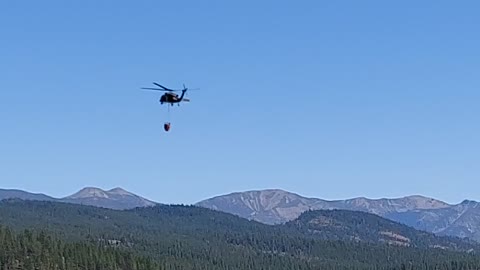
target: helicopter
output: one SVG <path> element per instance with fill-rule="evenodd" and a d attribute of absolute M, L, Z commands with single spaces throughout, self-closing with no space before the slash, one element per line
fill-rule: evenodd
<path fill-rule="evenodd" d="M 176 103 L 179 107 L 181 102 L 189 102 L 190 100 L 184 97 L 186 93 L 189 89 L 187 89 L 183 83 L 183 89 L 179 90 L 170 89 L 159 84 L 155 82 L 152 83 L 160 88 L 154 88 L 144 87 L 140 89 L 150 90 L 161 91 L 167 92 L 161 96 L 159 101 L 161 105 L 162 104 L 166 103 L 171 105 L 172 106 Z M 165 122 L 164 124 L 164 128 L 167 133 L 170 129 L 171 123 L 169 122 Z M 182 92 L 180 96 L 173 92 L 178 92 L 180 91 Z M 197 89 L 190 89 L 191 90 L 199 90 Z"/>
<path fill-rule="evenodd" d="M 180 102 L 188 102 L 191 100 L 189 99 L 184 97 L 186 93 L 189 89 L 185 87 L 185 84 L 183 84 L 184 89 L 178 90 L 170 89 L 163 86 L 155 82 L 153 82 L 153 84 L 161 88 L 151 88 L 145 87 L 140 89 L 151 90 L 162 91 L 167 92 L 161 96 L 159 101 L 161 105 L 162 104 L 166 103 L 171 105 L 172 106 L 175 104 L 180 105 Z M 173 92 L 179 92 L 181 91 L 182 93 L 180 96 Z"/>

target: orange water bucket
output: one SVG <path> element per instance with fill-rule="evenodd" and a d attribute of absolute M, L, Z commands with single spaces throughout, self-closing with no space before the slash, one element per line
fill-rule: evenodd
<path fill-rule="evenodd" d="M 170 129 L 170 123 L 165 123 L 164 125 L 164 129 L 167 133 Z"/>

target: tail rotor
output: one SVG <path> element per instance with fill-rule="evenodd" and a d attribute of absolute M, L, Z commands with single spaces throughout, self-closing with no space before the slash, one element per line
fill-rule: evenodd
<path fill-rule="evenodd" d="M 183 91 L 185 91 L 185 98 L 183 100 L 186 102 L 190 102 L 190 99 L 188 97 L 188 90 L 200 90 L 199 88 L 193 89 L 191 89 L 187 88 L 185 84 L 183 82 Z"/>

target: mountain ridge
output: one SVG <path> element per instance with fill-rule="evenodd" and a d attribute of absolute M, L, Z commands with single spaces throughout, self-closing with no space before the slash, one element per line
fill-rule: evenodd
<path fill-rule="evenodd" d="M 442 201 L 420 195 L 413 195 L 396 198 L 387 198 L 371 199 L 363 197 L 359 197 L 343 200 L 327 200 L 311 197 L 304 197 L 300 195 L 280 189 L 266 189 L 264 190 L 255 190 L 240 192 L 235 192 L 224 195 L 215 196 L 209 199 L 203 200 L 195 204 L 196 205 L 213 209 L 223 211 L 239 214 L 244 217 L 256 220 L 264 223 L 271 224 L 283 223 L 296 218 L 304 211 L 308 210 L 333 209 L 339 209 L 365 211 L 371 213 L 382 215 L 392 212 L 403 212 L 411 210 L 424 209 L 434 209 L 451 207 L 451 205 Z"/>
<path fill-rule="evenodd" d="M 435 199 L 420 195 L 412 195 L 396 198 L 385 198 L 371 199 L 363 197 L 341 200 L 327 200 L 311 197 L 304 197 L 298 194 L 279 189 L 269 189 L 234 192 L 224 195 L 219 195 L 201 201 L 193 205 L 237 215 L 241 217 L 267 224 L 281 224 L 298 218 L 301 213 L 311 210 L 350 210 L 370 213 L 422 230 L 440 235 L 464 237 L 480 241 L 480 203 L 475 201 L 466 199 L 458 204 L 451 204 Z M 55 198 L 39 193 L 30 193 L 21 190 L 7 189 L 0 189 L 0 199 L 17 198 L 25 200 L 54 201 L 87 205 L 120 210 L 155 206 L 159 204 L 118 187 L 107 190 L 94 187 L 85 187 L 79 191 L 63 198 Z"/>
<path fill-rule="evenodd" d="M 57 199 L 42 193 L 34 193 L 21 190 L 17 189 L 0 189 L 0 200 L 12 198 L 17 198 L 27 200 L 39 200 L 44 201 L 57 200 Z"/>
<path fill-rule="evenodd" d="M 480 241 L 480 203 L 472 200 L 465 200 L 458 204 L 451 204 L 435 199 L 419 195 L 413 195 L 397 198 L 388 198 L 370 199 L 363 197 L 341 200 L 325 200 L 317 198 L 310 198 L 279 189 L 267 189 L 235 192 L 229 194 L 217 196 L 199 202 L 195 205 L 230 213 L 252 220 L 268 224 L 281 224 L 295 219 L 308 210 L 332 210 L 336 209 L 358 211 L 370 213 L 422 230 L 442 235 L 465 237 Z"/>
<path fill-rule="evenodd" d="M 85 187 L 73 194 L 65 197 L 56 198 L 40 193 L 32 193 L 21 190 L 13 189 L 0 189 L 0 200 L 17 198 L 16 199 L 40 201 L 52 201 L 88 205 L 120 210 L 126 209 L 130 209 L 138 207 L 147 207 L 157 205 L 158 203 L 147 199 L 118 187 L 113 188 L 109 190 L 105 190 L 95 187 Z"/>

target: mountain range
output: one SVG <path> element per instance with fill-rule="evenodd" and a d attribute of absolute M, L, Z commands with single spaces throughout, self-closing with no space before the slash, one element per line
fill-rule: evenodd
<path fill-rule="evenodd" d="M 63 198 L 54 198 L 43 194 L 31 193 L 20 190 L 8 189 L 0 189 L 0 200 L 15 198 L 25 200 L 46 201 L 50 201 L 70 203 L 86 205 L 120 210 L 136 208 L 137 207 L 147 207 L 156 205 L 157 203 L 151 201 L 120 188 L 116 188 L 106 191 L 98 188 L 90 187 L 86 187 L 74 194 Z"/>
<path fill-rule="evenodd" d="M 230 213 L 249 219 L 268 224 L 281 224 L 296 219 L 302 213 L 309 210 L 329 210 L 336 209 L 367 212 L 422 230 L 441 235 L 446 235 L 473 239 L 480 242 L 480 204 L 474 201 L 466 200 L 454 206 L 438 200 L 417 195 L 391 199 L 377 199 L 357 198 L 331 201 L 314 198 L 308 198 L 292 193 L 276 189 L 240 192 L 219 196 L 199 202 L 195 205 Z"/>
<path fill-rule="evenodd" d="M 277 224 L 286 222 L 295 219 L 303 212 L 309 210 L 345 209 L 345 210 L 362 211 L 383 216 L 393 213 L 402 213 L 415 210 L 430 210 L 450 208 L 450 205 L 441 201 L 421 196 L 410 196 L 394 199 L 377 199 L 357 198 L 345 200 L 341 200 L 329 201 L 316 198 L 308 198 L 292 193 L 277 189 L 240 192 L 219 196 L 199 202 L 197 205 L 225 212 L 233 213 L 248 219 L 254 220 L 268 224 Z"/>
<path fill-rule="evenodd" d="M 90 206 L 52 201 L 28 201 L 17 199 L 0 200 L 0 237 L 0 259 L 11 247 L 17 247 L 18 258 L 27 262 L 32 250 L 37 250 L 34 256 L 51 254 L 55 246 L 41 251 L 42 244 L 37 242 L 28 247 L 23 244 L 2 244 L 2 240 L 11 238 L 12 233 L 25 233 L 23 239 L 31 239 L 33 230 L 42 239 L 62 240 L 80 247 L 90 245 L 113 247 L 112 251 L 132 252 L 123 259 L 130 260 L 132 255 L 145 257 L 156 261 L 161 266 L 153 269 L 287 269 L 291 270 L 336 269 L 452 269 L 480 269 L 480 243 L 452 237 L 438 236 L 412 228 L 369 213 L 344 210 L 317 210 L 304 212 L 293 221 L 277 225 L 267 225 L 230 214 L 195 206 L 161 205 L 124 210 L 115 210 Z M 105 259 L 104 263 L 74 269 L 121 269 L 99 266 L 112 261 Z M 85 261 L 87 254 L 103 254 L 97 250 L 82 253 L 68 252 Z M 135 264 L 122 269 L 150 269 Z M 34 269 L 27 266 L 7 269 Z M 64 269 L 59 266 L 41 269 Z M 7 261 L 16 261 L 1 259 L 0 263 Z M 10 228 L 10 233 L 2 228 Z M 54 261 L 47 256 L 46 261 Z"/>
<path fill-rule="evenodd" d="M 308 198 L 279 189 L 268 189 L 255 191 L 237 192 L 215 197 L 201 201 L 194 205 L 236 215 L 240 217 L 270 225 L 287 223 L 298 218 L 301 214 L 310 210 L 331 210 L 335 209 L 365 212 L 377 215 L 409 226 L 417 229 L 441 235 L 461 237 L 480 241 L 480 203 L 474 201 L 466 200 L 461 203 L 453 205 L 434 199 L 417 195 L 400 198 L 384 199 L 355 198 L 346 200 L 336 200 L 330 201 L 317 198 Z M 0 189 L 0 199 L 17 198 L 25 200 L 52 201 L 87 205 L 120 210 L 154 206 L 160 203 L 149 200 L 120 188 L 115 188 L 107 191 L 92 187 L 87 187 L 72 195 L 64 198 L 55 198 L 42 194 L 36 194 L 18 190 L 12 190 Z"/>

